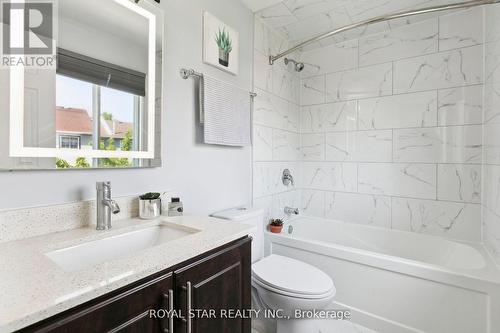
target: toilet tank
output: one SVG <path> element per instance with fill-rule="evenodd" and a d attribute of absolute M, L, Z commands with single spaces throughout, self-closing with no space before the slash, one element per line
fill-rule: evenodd
<path fill-rule="evenodd" d="M 250 207 L 238 207 L 211 214 L 211 216 L 216 218 L 243 223 L 254 227 L 249 235 L 253 238 L 252 243 L 252 262 L 256 262 L 262 258 L 264 254 L 264 215 L 264 211 L 261 209 Z"/>

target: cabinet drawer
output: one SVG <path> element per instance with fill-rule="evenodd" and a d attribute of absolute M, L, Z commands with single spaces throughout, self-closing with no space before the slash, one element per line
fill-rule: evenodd
<path fill-rule="evenodd" d="M 39 333 L 46 332 L 68 333 L 83 332 L 89 333 L 94 332 L 146 333 L 151 332 L 164 332 L 163 328 L 168 328 L 168 319 L 150 319 L 149 311 L 168 307 L 169 292 L 172 288 L 172 273 L 168 273 L 119 293 L 104 300 L 89 304 L 85 304 L 41 323 L 30 327 L 22 332 L 35 332 Z"/>

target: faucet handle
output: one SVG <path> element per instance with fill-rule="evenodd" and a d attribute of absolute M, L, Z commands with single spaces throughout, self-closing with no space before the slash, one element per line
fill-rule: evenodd
<path fill-rule="evenodd" d="M 285 186 L 291 185 L 294 186 L 294 179 L 289 169 L 284 169 L 282 176 L 282 181 Z"/>

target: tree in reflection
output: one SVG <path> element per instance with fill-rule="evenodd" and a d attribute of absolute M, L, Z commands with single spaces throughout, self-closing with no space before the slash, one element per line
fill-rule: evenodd
<path fill-rule="evenodd" d="M 98 162 L 100 168 L 123 168 L 132 166 L 132 164 L 128 158 L 101 158 Z M 77 157 L 74 167 L 68 162 L 66 160 L 57 158 L 55 164 L 57 169 L 84 168 L 91 168 L 91 164 L 83 157 Z M 132 132 L 130 129 L 126 134 L 121 143 L 121 151 L 132 151 L 133 141 Z M 117 151 L 114 138 L 109 137 L 106 141 L 102 139 L 99 144 L 99 149 L 107 151 Z"/>

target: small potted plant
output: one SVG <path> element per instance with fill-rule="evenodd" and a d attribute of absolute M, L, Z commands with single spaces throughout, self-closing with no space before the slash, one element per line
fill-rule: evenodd
<path fill-rule="evenodd" d="M 224 29 L 221 32 L 220 28 L 218 32 L 216 35 L 215 40 L 219 48 L 219 62 L 222 66 L 227 67 L 229 66 L 229 56 L 232 50 L 232 41 L 228 32 Z"/>
<path fill-rule="evenodd" d="M 269 226 L 269 230 L 273 233 L 281 233 L 281 232 L 283 228 L 284 221 L 281 219 L 272 219 L 270 222 Z"/>
<path fill-rule="evenodd" d="M 152 192 L 141 195 L 139 198 L 139 217 L 142 219 L 153 219 L 159 217 L 161 214 L 161 204 L 160 193 L 155 193 Z"/>

